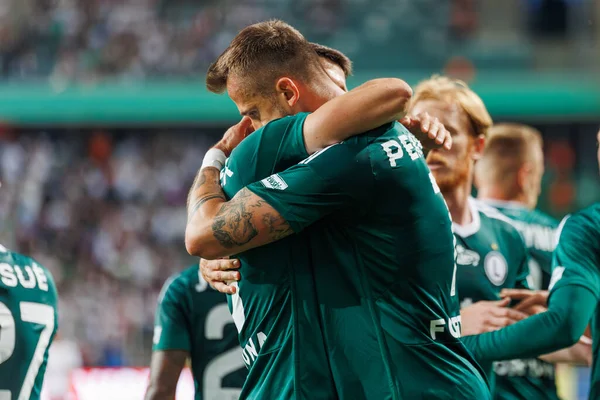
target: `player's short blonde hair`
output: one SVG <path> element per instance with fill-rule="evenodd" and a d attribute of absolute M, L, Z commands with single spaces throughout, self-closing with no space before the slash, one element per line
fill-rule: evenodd
<path fill-rule="evenodd" d="M 531 126 L 515 123 L 503 123 L 492 126 L 488 131 L 488 136 L 483 155 L 476 168 L 478 176 L 483 182 L 497 183 L 509 176 L 516 174 L 524 163 L 533 159 L 533 156 L 536 149 L 542 150 L 543 146 L 543 140 L 539 131 Z"/>
<path fill-rule="evenodd" d="M 429 100 L 438 100 L 454 104 L 458 106 L 464 111 L 471 123 L 472 129 L 471 133 L 475 136 L 483 135 L 486 136 L 488 129 L 492 126 L 493 122 L 489 113 L 480 97 L 468 87 L 466 83 L 460 80 L 448 78 L 444 76 L 435 75 L 430 78 L 421 82 L 414 88 L 412 97 L 408 105 L 409 109 L 420 101 Z"/>

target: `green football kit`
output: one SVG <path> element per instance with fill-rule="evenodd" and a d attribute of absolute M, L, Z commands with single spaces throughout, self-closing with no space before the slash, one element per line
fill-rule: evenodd
<path fill-rule="evenodd" d="M 318 310 L 310 266 L 311 260 L 308 241 L 305 235 L 292 235 L 280 241 L 236 255 L 240 262 L 241 281 L 237 283 L 237 293 L 227 298 L 239 335 L 239 342 L 243 350 L 243 359 L 249 371 L 240 399 L 305 399 L 326 400 L 340 397 L 334 386 L 318 317 Z M 273 121 L 245 138 L 233 151 L 221 173 L 221 184 L 227 197 L 232 198 L 239 190 L 252 183 L 269 176 L 278 170 L 284 170 L 307 158 L 302 132 L 303 121 L 308 114 L 300 114 L 295 117 L 287 117 Z M 274 180 L 270 183 L 275 186 L 278 182 Z"/>
<path fill-rule="evenodd" d="M 478 359 L 495 360 L 534 357 L 564 348 L 576 342 L 589 323 L 591 323 L 593 344 L 593 360 L 590 399 L 600 398 L 600 380 L 599 349 L 600 339 L 598 322 L 600 309 L 597 307 L 600 294 L 600 202 L 595 204 L 575 214 L 567 219 L 560 234 L 560 238 L 553 256 L 553 269 L 547 311 L 530 317 L 515 324 L 494 332 L 464 338 L 465 343 Z"/>
<path fill-rule="evenodd" d="M 242 260 L 240 289 L 230 302 L 243 345 L 250 342 L 253 331 L 260 342 L 258 357 L 250 367 L 249 379 L 268 342 L 285 338 L 288 331 L 297 332 L 293 348 L 277 347 L 277 357 L 285 351 L 287 360 L 311 353 L 303 340 L 316 337 L 322 339 L 328 360 L 320 367 L 330 369 L 338 397 L 344 399 L 451 399 L 490 399 L 489 390 L 477 364 L 460 341 L 460 317 L 455 285 L 454 249 L 449 213 L 437 186 L 424 161 L 420 144 L 406 129 L 397 123 L 389 124 L 311 155 L 287 170 L 275 167 L 269 158 L 256 156 L 256 147 L 272 147 L 272 155 L 282 158 L 296 144 L 303 144 L 302 128 L 306 113 L 273 122 L 245 139 L 232 154 L 222 174 L 224 191 L 231 198 L 241 186 L 231 190 L 230 181 L 237 175 L 255 172 L 249 164 L 264 164 L 268 174 L 254 176 L 257 181 L 247 187 L 264 199 L 282 215 L 297 234 L 284 240 L 301 237 L 304 241 L 291 259 L 292 269 L 284 267 L 280 255 L 273 252 L 273 244 L 255 250 L 263 250 L 266 255 L 252 266 L 243 259 L 250 251 L 238 256 Z M 273 285 L 270 290 L 277 292 L 284 282 L 291 289 L 291 314 L 304 314 L 311 325 L 294 324 L 286 330 L 272 329 L 268 333 L 256 328 L 274 308 L 275 301 L 265 302 L 271 309 L 253 307 L 263 298 L 269 299 L 268 290 L 254 298 L 251 285 L 264 286 L 263 281 Z M 307 294 L 297 288 L 297 278 L 313 289 Z M 274 130 L 278 138 L 267 137 L 269 130 Z M 247 153 L 236 161 L 237 151 Z M 318 387 L 321 381 L 313 381 L 311 387 Z M 268 374 L 259 370 L 261 377 Z"/>
<path fill-rule="evenodd" d="M 454 224 L 454 231 L 457 241 L 457 283 L 461 307 L 467 306 L 479 301 L 493 301 L 500 300 L 499 292 L 504 288 L 528 288 L 527 279 L 529 273 L 527 251 L 523 240 L 520 234 L 508 218 L 495 209 L 486 205 L 475 199 L 469 198 L 468 203 L 472 219 L 470 224 L 462 226 Z M 493 366 L 491 362 L 480 362 L 493 386 L 494 382 Z"/>
<path fill-rule="evenodd" d="M 57 306 L 58 302 L 57 290 L 51 274 L 47 269 L 29 257 L 12 252 L 0 246 L 0 400 L 39 400 L 48 358 L 48 350 L 56 333 L 58 322 Z"/>
<path fill-rule="evenodd" d="M 556 231 L 559 224 L 557 220 L 537 210 L 530 210 L 517 202 L 483 200 L 484 203 L 498 209 L 501 213 L 510 218 L 523 237 L 529 254 L 529 287 L 534 290 L 548 290 L 551 274 L 552 256 L 556 243 Z M 494 396 L 498 400 L 526 400 L 530 399 L 551 400 L 559 400 L 555 380 L 555 369 L 554 365 L 536 358 L 524 360 L 514 360 L 502 361 L 495 363 L 496 382 Z"/>
<path fill-rule="evenodd" d="M 227 305 L 226 296 L 212 289 L 201 276 L 199 266 L 195 265 L 168 279 L 160 293 L 156 312 L 153 345 L 153 351 L 183 350 L 189 353 L 195 386 L 195 400 L 238 400 L 247 372 L 243 363 L 236 330 Z"/>

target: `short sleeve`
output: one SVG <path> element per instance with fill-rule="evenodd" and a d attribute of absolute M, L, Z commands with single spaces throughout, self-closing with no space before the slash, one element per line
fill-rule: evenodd
<path fill-rule="evenodd" d="M 600 301 L 600 276 L 598 268 L 600 268 L 600 247 L 598 238 L 600 234 L 596 225 L 599 221 L 592 221 L 589 215 L 579 213 L 570 217 L 563 225 L 558 244 L 555 250 L 553 258 L 553 270 L 550 285 L 551 294 L 561 287 L 569 285 L 576 285 L 584 287 L 593 293 L 596 298 Z"/>
<path fill-rule="evenodd" d="M 309 113 L 299 113 L 293 116 L 289 116 L 266 125 L 265 128 L 265 138 L 270 141 L 279 140 L 278 157 L 283 163 L 290 162 L 293 164 L 300 162 L 310 155 L 307 152 L 304 137 L 304 124 Z"/>
<path fill-rule="evenodd" d="M 186 315 L 184 302 L 186 298 L 185 287 L 177 277 L 166 282 L 160 295 L 156 312 L 153 342 L 153 350 L 180 350 L 191 351 L 191 340 L 189 332 L 189 320 Z"/>
<path fill-rule="evenodd" d="M 293 116 L 289 116 L 272 121 L 247 137 L 234 149 L 231 155 L 227 160 L 221 175 L 221 184 L 226 195 L 231 198 L 244 187 L 258 179 L 265 178 L 275 172 L 284 170 L 309 157 L 305 147 L 303 132 L 304 123 L 309 113 L 300 113 Z"/>
<path fill-rule="evenodd" d="M 298 164 L 284 171 L 249 185 L 247 188 L 263 199 L 283 216 L 296 234 L 315 222 L 334 212 L 343 208 L 350 208 L 359 205 L 366 207 L 367 195 L 372 193 L 374 181 L 367 147 L 356 143 L 339 143 L 314 154 Z"/>

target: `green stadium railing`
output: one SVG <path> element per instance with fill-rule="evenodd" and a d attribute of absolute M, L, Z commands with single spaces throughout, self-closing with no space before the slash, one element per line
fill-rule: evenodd
<path fill-rule="evenodd" d="M 12 125 L 145 125 L 151 124 L 216 125 L 234 122 L 239 118 L 236 107 L 226 95 L 217 95 L 207 92 L 201 80 L 184 82 L 178 81 L 164 82 L 156 81 L 140 83 L 105 83 L 97 85 L 77 85 L 58 88 L 50 84 L 16 83 L 0 83 L 0 122 Z M 470 84 L 482 98 L 495 118 L 515 118 L 533 120 L 600 120 L 600 91 L 599 76 L 580 74 L 533 74 L 479 74 Z M 403 74 L 396 71 L 382 71 L 375 73 L 358 74 L 349 79 L 349 86 L 353 87 L 371 78 L 387 76 L 399 76 L 413 85 L 426 76 L 414 74 Z"/>

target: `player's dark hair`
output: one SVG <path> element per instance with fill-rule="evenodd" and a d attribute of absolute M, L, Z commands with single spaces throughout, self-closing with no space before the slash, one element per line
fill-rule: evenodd
<path fill-rule="evenodd" d="M 316 43 L 311 43 L 311 45 L 319 57 L 326 58 L 340 67 L 344 73 L 345 77 L 351 76 L 353 72 L 352 62 L 345 54 L 338 50 Z"/>
<path fill-rule="evenodd" d="M 229 77 L 234 75 L 243 79 L 244 90 L 262 93 L 268 92 L 274 82 L 282 76 L 293 78 L 307 82 L 313 77 L 320 73 L 324 74 L 319 63 L 319 58 L 312 46 L 299 31 L 282 21 L 276 19 L 251 25 L 245 28 L 237 34 L 228 47 L 209 68 L 206 77 L 206 85 L 209 91 L 220 94 L 226 90 Z"/>

